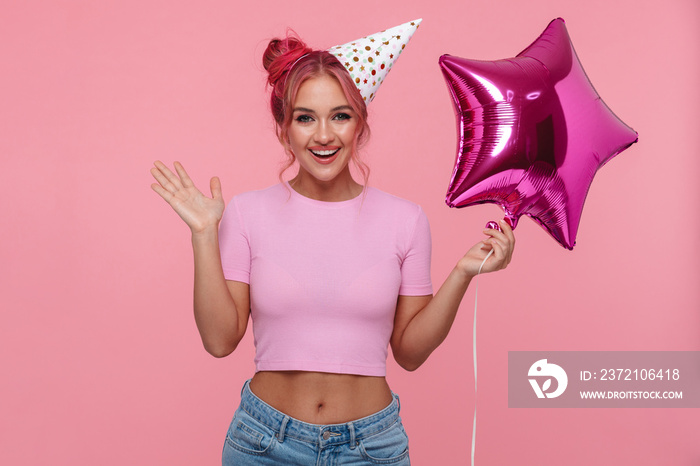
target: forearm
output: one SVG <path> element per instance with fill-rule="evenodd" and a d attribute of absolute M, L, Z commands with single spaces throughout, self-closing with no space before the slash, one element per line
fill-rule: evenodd
<path fill-rule="evenodd" d="M 461 302 L 471 281 L 472 277 L 455 267 L 437 292 L 422 310 L 418 312 L 408 324 L 403 334 L 399 345 L 394 349 L 395 355 L 403 367 L 409 370 L 414 370 L 424 363 L 430 355 L 446 338 L 453 324 Z"/>
<path fill-rule="evenodd" d="M 217 357 L 222 357 L 229 354 L 234 350 L 241 338 L 245 328 L 241 329 L 235 303 L 226 284 L 221 264 L 217 230 L 215 227 L 208 230 L 192 234 L 192 241 L 194 257 L 194 317 L 205 349 L 211 354 Z"/>

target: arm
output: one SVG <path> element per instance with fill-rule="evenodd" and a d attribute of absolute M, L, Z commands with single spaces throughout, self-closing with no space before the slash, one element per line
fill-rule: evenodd
<path fill-rule="evenodd" d="M 218 240 L 218 226 L 223 214 L 224 205 L 219 178 L 212 178 L 210 185 L 212 198 L 204 196 L 194 185 L 180 163 L 175 163 L 176 175 L 160 162 L 156 162 L 151 172 L 158 182 L 150 186 L 172 207 L 191 229 L 194 258 L 194 308 L 195 320 L 205 349 L 216 358 L 228 355 L 235 349 L 245 333 L 249 314 L 249 286 L 244 283 L 225 280 L 222 268 Z"/>
<path fill-rule="evenodd" d="M 503 232 L 489 229 L 483 232 L 491 238 L 475 244 L 460 260 L 434 296 L 399 296 L 392 335 L 390 342 L 395 360 L 405 369 L 411 371 L 417 369 L 444 340 L 452 326 L 462 299 L 473 277 L 477 275 L 479 267 L 491 249 L 495 251 L 483 266 L 482 273 L 492 272 L 505 268 L 511 260 L 515 241 L 512 229 L 502 220 L 500 224 Z"/>
<path fill-rule="evenodd" d="M 221 264 L 217 231 L 215 227 L 210 231 L 203 232 L 192 235 L 194 259 L 194 309 L 195 321 L 204 346 L 207 352 L 216 357 L 224 357 L 233 352 L 243 337 L 247 327 L 250 307 L 249 300 L 249 285 L 241 282 L 225 280 Z"/>

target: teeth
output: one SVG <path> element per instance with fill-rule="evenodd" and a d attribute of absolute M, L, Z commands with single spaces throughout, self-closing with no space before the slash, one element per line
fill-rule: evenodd
<path fill-rule="evenodd" d="M 333 154 L 339 150 L 340 149 L 336 149 L 334 150 L 314 151 L 315 150 L 310 151 L 315 155 L 320 156 L 329 156 Z"/>

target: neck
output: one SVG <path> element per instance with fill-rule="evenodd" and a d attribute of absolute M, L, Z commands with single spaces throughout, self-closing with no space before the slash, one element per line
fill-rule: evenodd
<path fill-rule="evenodd" d="M 326 202 L 338 202 L 350 200 L 360 195 L 364 187 L 358 183 L 353 179 L 348 170 L 346 175 L 342 174 L 330 181 L 322 181 L 314 178 L 301 170 L 294 178 L 289 181 L 290 186 L 298 193 L 308 198 Z"/>

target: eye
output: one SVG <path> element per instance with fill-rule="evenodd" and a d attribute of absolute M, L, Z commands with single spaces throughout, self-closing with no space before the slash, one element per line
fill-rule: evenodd
<path fill-rule="evenodd" d="M 296 117 L 295 120 L 296 121 L 300 123 L 308 123 L 313 121 L 313 118 L 309 115 L 303 114 Z"/>
<path fill-rule="evenodd" d="M 333 119 L 338 120 L 350 120 L 352 117 L 347 113 L 339 113 L 334 116 Z"/>

